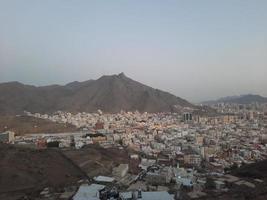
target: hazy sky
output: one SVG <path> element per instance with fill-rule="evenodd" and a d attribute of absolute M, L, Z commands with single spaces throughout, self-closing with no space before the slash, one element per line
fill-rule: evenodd
<path fill-rule="evenodd" d="M 267 96 L 267 0 L 185 0 L 181 1 L 159 0 L 98 0 L 94 1 L 90 0 L 0 0 L 0 82 L 19 81 L 28 84 L 40 85 L 53 84 L 63 84 L 76 80 L 81 81 L 91 79 L 95 79 L 104 74 L 115 74 L 123 72 L 129 77 L 153 87 L 168 91 L 194 102 L 225 96 L 250 93 L 255 93 Z"/>

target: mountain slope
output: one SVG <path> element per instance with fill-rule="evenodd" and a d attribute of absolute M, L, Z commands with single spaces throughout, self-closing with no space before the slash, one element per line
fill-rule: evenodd
<path fill-rule="evenodd" d="M 0 84 L 0 114 L 19 114 L 26 110 L 32 112 L 42 112 L 40 113 L 53 112 L 59 110 L 74 112 L 78 112 L 82 111 L 89 112 L 93 112 L 100 109 L 106 112 L 119 112 L 120 110 L 133 111 L 138 110 L 142 112 L 164 112 L 175 111 L 177 107 L 195 107 L 185 100 L 168 93 L 142 84 L 127 77 L 122 73 L 118 75 L 104 76 L 96 80 L 91 80 L 83 82 L 73 82 L 63 86 L 55 85 L 40 87 L 26 85 L 16 82 L 4 83 Z"/>
<path fill-rule="evenodd" d="M 209 104 L 226 103 L 230 103 L 245 104 L 249 104 L 257 102 L 258 103 L 267 103 L 267 98 L 259 95 L 247 94 L 248 95 L 232 96 L 221 98 L 217 100 L 213 101 L 207 101 L 202 103 L 205 104 Z"/>

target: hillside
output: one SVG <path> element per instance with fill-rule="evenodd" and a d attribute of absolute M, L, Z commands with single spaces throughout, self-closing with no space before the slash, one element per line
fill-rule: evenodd
<path fill-rule="evenodd" d="M 23 113 L 24 110 L 32 112 L 48 113 L 60 110 L 74 112 L 78 112 L 82 111 L 89 112 L 93 112 L 99 109 L 103 110 L 105 112 L 118 112 L 122 110 L 131 111 L 139 110 L 141 112 L 165 112 L 174 111 L 178 107 L 195 107 L 185 100 L 168 93 L 145 85 L 131 79 L 122 73 L 118 75 L 104 76 L 96 80 L 91 80 L 83 82 L 74 82 L 64 85 L 66 86 L 55 85 L 40 87 L 25 85 L 18 82 L 0 83 L 0 114 L 18 114 Z"/>
<path fill-rule="evenodd" d="M 130 172 L 134 172 L 140 162 L 134 161 L 134 162 L 130 160 L 127 151 L 114 148 L 105 149 L 97 145 L 90 145 L 82 149 L 68 149 L 67 151 L 58 149 L 45 149 L 41 150 L 33 149 L 21 146 L 2 144 L 0 142 L 0 168 L 1 172 L 0 179 L 0 199 L 7 200 L 30 199 L 41 199 L 36 197 L 38 197 L 40 193 L 45 187 L 49 187 L 54 192 L 58 194 L 62 193 L 65 187 L 74 186 L 74 190 L 77 185 L 79 180 L 100 175 L 111 175 L 113 167 L 123 163 L 130 163 Z M 51 199 L 60 199 L 58 198 L 48 198 Z"/>
<path fill-rule="evenodd" d="M 0 116 L 0 132 L 5 132 L 3 131 L 9 130 L 15 132 L 16 135 L 22 135 L 36 133 L 50 133 L 69 132 L 73 132 L 78 131 L 76 127 L 70 124 L 62 124 L 54 122 L 47 120 L 37 118 L 26 116 Z"/>
<path fill-rule="evenodd" d="M 203 104 L 208 105 L 220 103 L 228 103 L 245 104 L 258 103 L 267 103 L 267 98 L 259 95 L 248 94 L 248 95 L 233 96 L 225 97 L 218 99 L 219 100 L 209 101 L 203 102 Z"/>
<path fill-rule="evenodd" d="M 215 199 L 228 200 L 252 200 L 256 199 L 259 200 L 263 200 L 267 199 L 267 160 L 263 160 L 256 163 L 245 165 L 240 168 L 234 169 L 230 174 L 235 176 L 245 181 L 247 181 L 254 184 L 256 188 L 252 187 L 249 187 L 245 185 L 240 185 L 233 183 L 229 185 L 228 183 L 228 187 L 230 189 L 226 192 L 219 193 L 217 192 L 211 192 L 207 194 L 209 195 L 198 199 L 201 200 L 211 200 Z"/>
<path fill-rule="evenodd" d="M 47 149 L 48 150 L 39 150 L 31 149 L 23 147 L 0 144 L 0 168 L 1 172 L 0 185 L 0 199 L 10 200 L 21 199 L 27 194 L 27 196 L 32 196 L 39 195 L 40 191 L 45 187 L 61 188 L 65 186 L 76 184 L 82 178 L 86 177 L 85 173 L 62 154 L 60 151 Z M 29 198 L 32 199 L 37 199 L 35 198 Z"/>

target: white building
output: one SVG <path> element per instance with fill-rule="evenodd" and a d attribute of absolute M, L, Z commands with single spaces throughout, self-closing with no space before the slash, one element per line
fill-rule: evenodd
<path fill-rule="evenodd" d="M 112 174 L 113 172 L 113 175 L 117 178 L 121 178 L 125 176 L 128 172 L 129 168 L 129 165 L 127 164 L 120 164 L 118 167 L 114 168 Z"/>
<path fill-rule="evenodd" d="M 74 195 L 73 200 L 99 200 L 100 198 L 100 194 L 98 193 L 106 187 L 103 185 L 95 184 L 89 185 L 85 184 L 80 186 L 76 194 Z"/>

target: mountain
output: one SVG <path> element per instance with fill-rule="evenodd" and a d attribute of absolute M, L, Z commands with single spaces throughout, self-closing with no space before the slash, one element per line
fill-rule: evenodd
<path fill-rule="evenodd" d="M 137 110 L 141 112 L 164 112 L 175 111 L 179 108 L 188 107 L 194 108 L 194 105 L 181 98 L 175 96 L 171 94 L 145 85 L 129 78 L 122 73 L 117 75 L 103 76 L 96 80 L 92 80 L 81 82 L 73 82 L 62 86 L 58 85 L 54 85 L 38 87 L 27 85 L 18 82 L 0 83 L 0 114 L 20 114 L 24 111 L 47 113 L 53 112 L 60 110 L 74 112 L 93 112 L 99 109 L 103 110 L 105 112 L 118 112 L 122 110 L 131 111 Z"/>
<path fill-rule="evenodd" d="M 232 96 L 221 98 L 217 100 L 213 101 L 208 101 L 202 103 L 206 105 L 221 103 L 232 103 L 243 104 L 260 103 L 267 103 L 267 98 L 259 95 L 247 94 L 248 95 Z"/>

